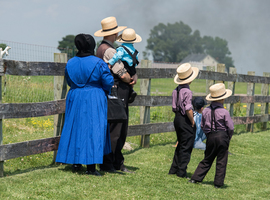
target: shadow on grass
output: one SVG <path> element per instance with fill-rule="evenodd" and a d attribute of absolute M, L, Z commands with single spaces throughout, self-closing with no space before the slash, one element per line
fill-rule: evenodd
<path fill-rule="evenodd" d="M 43 169 L 56 168 L 60 165 L 58 164 L 51 163 L 53 164 L 48 164 L 50 165 L 36 167 L 24 169 L 25 170 L 18 169 L 13 172 L 8 171 L 4 171 L 4 175 L 3 177 L 13 176 L 15 175 L 22 174 L 34 171 Z"/>
<path fill-rule="evenodd" d="M 214 182 L 212 181 L 204 181 L 199 184 L 206 185 L 212 185 L 214 188 Z M 229 187 L 229 186 L 225 184 L 221 187 L 217 189 L 225 189 Z"/>
<path fill-rule="evenodd" d="M 152 144 L 150 142 L 150 146 L 145 148 L 141 147 L 136 147 L 132 150 L 124 150 L 123 155 L 128 155 L 136 152 L 137 151 L 142 150 L 140 149 L 144 149 L 160 146 L 165 146 L 170 144 L 172 147 L 172 149 L 176 149 L 175 148 L 174 146 L 176 142 L 164 142 L 166 143 Z"/>
<path fill-rule="evenodd" d="M 58 169 L 60 170 L 71 173 L 76 173 L 80 175 L 85 175 L 85 173 L 87 169 L 85 165 L 82 165 L 81 169 L 77 171 L 73 171 L 72 166 L 73 165 L 67 164 L 64 168 Z M 100 171 L 97 166 L 97 170 L 102 176 L 106 174 L 114 174 L 125 175 L 127 174 L 121 171 L 112 172 Z M 138 168 L 133 166 L 129 166 L 125 165 L 128 169 L 134 172 L 138 170 L 140 169 Z"/>

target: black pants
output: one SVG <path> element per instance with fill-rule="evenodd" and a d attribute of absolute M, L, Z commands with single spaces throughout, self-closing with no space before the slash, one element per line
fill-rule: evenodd
<path fill-rule="evenodd" d="M 195 172 L 191 178 L 192 179 L 196 181 L 200 182 L 203 180 L 207 173 L 210 169 L 215 158 L 216 158 L 216 172 L 214 181 L 214 185 L 219 186 L 223 186 L 226 173 L 226 169 L 228 157 L 229 138 L 226 131 L 219 131 L 217 132 L 211 132 L 211 133 L 207 135 L 207 139 L 206 146 L 205 155 L 204 159 L 200 162 Z"/>
<path fill-rule="evenodd" d="M 123 164 L 124 162 L 124 158 L 122 152 L 121 152 L 126 140 L 128 125 L 128 119 L 123 123 L 111 123 L 110 126 L 110 135 L 111 143 L 112 153 L 108 154 L 103 157 L 103 164 L 100 165 L 100 169 L 103 170 L 107 170 L 114 169 L 119 170 Z M 129 89 L 129 84 L 120 81 L 118 84 L 118 98 L 124 99 L 124 103 L 126 107 L 126 112 L 128 117 L 128 107 Z"/>
<path fill-rule="evenodd" d="M 169 174 L 177 174 L 177 176 L 182 177 L 186 177 L 187 175 L 187 171 L 186 173 L 187 166 L 190 160 L 192 150 L 196 134 L 196 126 L 192 127 L 190 121 L 186 115 L 183 115 L 179 112 L 177 112 L 175 116 L 174 123 L 174 125 L 176 132 L 178 143 L 177 147 L 176 147 L 172 165 L 169 171 Z"/>

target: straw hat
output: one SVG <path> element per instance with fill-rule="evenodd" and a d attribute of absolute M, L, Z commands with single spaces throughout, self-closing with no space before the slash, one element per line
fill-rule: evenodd
<path fill-rule="evenodd" d="M 211 93 L 206 96 L 206 100 L 211 101 L 216 101 L 221 100 L 227 98 L 232 95 L 232 91 L 229 89 L 225 89 L 225 85 L 222 83 L 220 83 L 216 84 L 213 85 L 209 88 L 210 92 Z"/>
<path fill-rule="evenodd" d="M 176 84 L 180 84 L 180 85 L 189 83 L 194 80 L 197 76 L 199 72 L 199 69 L 196 67 L 190 67 L 192 66 L 188 63 L 185 63 L 181 65 L 177 68 L 177 74 L 174 79 L 174 81 Z"/>
<path fill-rule="evenodd" d="M 95 32 L 94 35 L 98 37 L 102 37 L 112 35 L 121 31 L 125 29 L 126 28 L 128 27 L 124 26 L 119 26 L 118 27 L 117 22 L 115 17 L 108 17 L 104 19 L 101 22 L 102 29 Z"/>
<path fill-rule="evenodd" d="M 138 34 L 137 35 L 134 29 L 128 28 L 124 30 L 122 34 L 117 37 L 116 41 L 123 43 L 137 43 L 142 41 L 141 35 L 140 37 Z"/>

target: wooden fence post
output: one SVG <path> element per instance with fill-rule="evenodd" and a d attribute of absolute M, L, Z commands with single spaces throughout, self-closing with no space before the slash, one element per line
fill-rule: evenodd
<path fill-rule="evenodd" d="M 66 80 L 64 76 L 54 76 L 54 100 L 58 100 L 66 98 L 67 90 L 67 84 Z M 61 134 L 64 122 L 64 114 L 60 114 L 58 115 L 54 115 L 54 135 L 55 137 L 60 135 Z M 54 53 L 54 62 L 65 63 L 67 62 L 67 54 L 65 53 Z M 55 162 L 57 151 L 54 151 L 53 162 Z"/>
<path fill-rule="evenodd" d="M 228 81 L 228 89 L 232 90 L 232 95 L 234 95 L 235 91 L 235 82 Z M 233 104 L 227 104 L 226 106 L 228 111 L 229 111 L 231 117 L 233 117 Z M 229 68 L 229 73 L 231 74 L 235 74 L 237 73 L 236 68 L 232 67 Z"/>
<path fill-rule="evenodd" d="M 3 139 L 2 126 L 2 119 L 0 119 L 0 145 L 4 144 L 3 143 Z M 4 175 L 4 161 L 0 161 L 0 177 L 3 177 Z M 2 102 L 2 76 L 0 76 L 0 105 Z M 0 73 L 3 73 L 4 71 L 3 62 L 2 58 L 0 58 Z"/>
<path fill-rule="evenodd" d="M 224 73 L 225 73 L 225 67 L 226 69 L 225 64 L 219 64 L 221 63 L 217 64 L 217 72 Z M 215 81 L 215 83 L 224 83 L 224 81 Z"/>
<path fill-rule="evenodd" d="M 141 95 L 146 95 L 150 96 L 151 94 L 151 79 L 141 79 L 140 82 L 140 91 Z M 141 106 L 140 109 L 140 123 L 143 124 L 150 123 L 150 106 Z M 142 135 L 141 138 L 141 147 L 145 147 L 148 148 L 150 144 L 150 135 Z M 141 68 L 151 68 L 152 62 L 148 60 L 141 60 Z"/>
<path fill-rule="evenodd" d="M 269 84 L 262 84 L 261 90 L 261 94 L 264 96 L 268 96 L 269 94 Z M 269 103 L 262 103 L 261 106 L 261 114 L 263 115 L 268 114 L 269 107 Z M 267 122 L 263 122 L 262 126 L 262 130 L 266 130 L 267 128 Z M 270 77 L 270 73 L 264 72 L 263 75 L 265 77 Z"/>
<path fill-rule="evenodd" d="M 213 85 L 214 84 L 214 80 L 212 80 L 206 79 L 206 95 L 209 94 L 209 87 Z M 207 66 L 207 71 L 211 71 L 215 72 L 215 66 Z"/>
<path fill-rule="evenodd" d="M 254 96 L 255 87 L 255 83 L 248 82 L 247 85 L 247 96 Z M 247 103 L 246 116 L 254 116 L 254 103 Z M 247 124 L 246 126 L 246 130 L 250 132 L 253 132 L 253 124 Z M 254 76 L 255 74 L 255 72 L 254 71 L 250 71 L 249 70 L 248 75 L 250 75 Z"/>

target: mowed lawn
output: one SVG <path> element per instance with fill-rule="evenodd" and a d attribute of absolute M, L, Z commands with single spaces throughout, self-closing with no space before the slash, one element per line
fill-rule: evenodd
<path fill-rule="evenodd" d="M 37 155 L 15 159 L 5 162 L 5 166 L 7 171 L 5 177 L 1 178 L 0 191 L 0 199 L 269 199 L 270 193 L 270 173 L 269 169 L 270 163 L 269 157 L 270 145 L 270 136 L 269 131 L 254 133 L 247 133 L 233 136 L 229 151 L 234 154 L 229 156 L 225 186 L 221 189 L 215 189 L 213 183 L 215 168 L 215 163 L 201 184 L 194 184 L 188 183 L 186 179 L 180 178 L 174 175 L 167 175 L 171 164 L 174 151 L 175 137 L 175 133 L 157 134 L 150 136 L 156 138 L 157 144 L 152 144 L 150 148 L 142 149 L 134 144 L 134 150 L 130 151 L 125 150 L 125 165 L 136 173 L 132 174 L 105 174 L 101 177 L 97 177 L 85 175 L 83 171 L 79 173 L 72 173 L 70 165 L 50 165 L 52 158 L 51 153 Z M 188 175 L 191 176 L 194 172 L 198 164 L 203 157 L 203 151 L 194 149 L 192 153 L 191 160 L 188 166 Z M 167 140 L 161 140 L 164 136 Z M 16 165 L 16 169 L 11 165 Z"/>
<path fill-rule="evenodd" d="M 221 189 L 215 189 L 213 184 L 215 169 L 215 163 L 201 184 L 192 184 L 183 179 L 173 175 L 168 175 L 175 148 L 176 136 L 174 132 L 170 133 L 152 134 L 150 140 L 150 148 L 144 149 L 139 147 L 140 141 L 140 136 L 128 137 L 127 140 L 134 149 L 130 151 L 123 149 L 126 167 L 136 172 L 132 174 L 116 174 L 102 173 L 103 177 L 95 177 L 84 174 L 86 167 L 79 173 L 72 173 L 70 165 L 52 165 L 53 152 L 50 152 L 8 160 L 4 162 L 4 177 L 0 178 L 0 199 L 270 199 L 270 174 L 269 170 L 270 162 L 269 156 L 270 148 L 270 130 L 260 131 L 260 124 L 256 124 L 255 133 L 246 133 L 244 125 L 238 127 L 231 141 L 229 151 L 233 154 L 229 156 L 225 186 Z M 5 93 L 3 97 L 3 102 L 30 102 L 49 101 L 53 100 L 53 88 L 52 77 L 16 77 L 12 78 L 8 76 Z M 49 137 L 53 137 L 53 116 L 35 118 L 17 119 L 3 119 L 3 143 L 6 144 Z M 161 79 L 157 80 L 153 79 L 151 83 L 151 95 L 171 95 L 172 90 L 176 87 L 172 80 Z M 174 116 L 169 106 L 151 108 L 151 123 L 172 121 Z M 198 164 L 203 158 L 203 151 L 194 149 L 187 169 L 189 177 L 193 174 Z M 139 124 L 139 107 L 130 107 L 130 125 Z M 191 90 L 198 93 L 205 93 L 205 80 L 196 80 L 191 86 Z M 236 93 L 246 94 L 246 83 L 238 83 L 236 87 Z M 260 85 L 256 84 L 255 94 L 260 94 Z M 237 113 L 243 115 L 245 109 L 240 103 L 238 107 L 243 111 Z M 139 93 L 139 83 L 134 89 Z M 261 108 L 257 106 L 257 113 Z"/>

